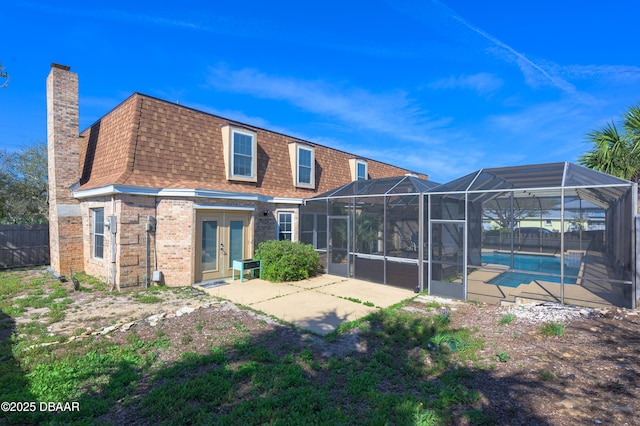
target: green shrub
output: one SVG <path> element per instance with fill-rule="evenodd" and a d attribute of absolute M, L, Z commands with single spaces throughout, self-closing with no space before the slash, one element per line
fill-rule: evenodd
<path fill-rule="evenodd" d="M 314 250 L 312 245 L 286 240 L 278 241 L 273 240 L 260 243 L 258 249 L 255 254 L 255 258 L 262 260 L 262 278 L 272 282 L 291 281 L 296 281 L 308 278 L 316 274 L 319 266 L 319 258 L 318 253 Z"/>

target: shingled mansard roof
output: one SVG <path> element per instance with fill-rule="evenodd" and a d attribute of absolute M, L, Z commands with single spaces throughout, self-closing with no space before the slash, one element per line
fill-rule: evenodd
<path fill-rule="evenodd" d="M 111 185 L 164 189 L 171 188 L 178 189 L 182 188 L 241 193 L 254 193 L 267 196 L 302 198 L 330 190 L 351 180 L 348 161 L 356 156 L 344 152 L 244 124 L 138 93 L 134 93 L 105 116 L 81 133 L 81 168 L 80 191 L 95 189 Z M 239 182 L 226 180 L 222 143 L 222 127 L 228 125 L 251 130 L 257 133 L 258 183 Z M 316 191 L 293 187 L 290 162 L 287 146 L 291 141 L 314 146 L 316 162 Z M 372 178 L 403 175 L 410 171 L 375 161 L 369 161 L 368 171 Z"/>

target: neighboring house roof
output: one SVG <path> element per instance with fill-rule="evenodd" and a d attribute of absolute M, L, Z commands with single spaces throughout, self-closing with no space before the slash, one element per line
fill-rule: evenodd
<path fill-rule="evenodd" d="M 344 152 L 227 119 L 138 93 L 134 94 L 80 134 L 82 171 L 79 190 L 87 190 L 112 185 L 122 185 L 149 188 L 192 188 L 206 190 L 253 193 L 269 196 L 302 198 L 324 192 L 351 181 L 348 160 L 357 157 Z M 257 133 L 258 146 L 257 151 L 258 183 L 226 180 L 223 153 L 222 127 L 227 125 L 251 130 Z M 316 165 L 316 190 L 311 190 L 293 186 L 288 146 L 292 141 L 314 146 Z M 411 171 L 368 159 L 368 172 L 371 178 L 403 175 Z M 423 178 L 428 178 L 423 174 L 418 175 Z"/>

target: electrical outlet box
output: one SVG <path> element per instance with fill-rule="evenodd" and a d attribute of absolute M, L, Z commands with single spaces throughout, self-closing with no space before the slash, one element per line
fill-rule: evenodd
<path fill-rule="evenodd" d="M 146 231 L 150 232 L 154 232 L 156 229 L 156 220 L 153 216 L 149 215 L 147 217 L 147 222 L 145 225 L 145 227 Z"/>
<path fill-rule="evenodd" d="M 106 224 L 111 234 L 116 234 L 117 232 L 117 217 L 113 215 L 112 216 L 108 216 Z"/>

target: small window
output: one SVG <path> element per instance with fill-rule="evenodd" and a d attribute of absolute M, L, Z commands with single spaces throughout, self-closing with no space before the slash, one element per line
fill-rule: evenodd
<path fill-rule="evenodd" d="M 352 181 L 367 180 L 368 178 L 368 164 L 366 160 L 354 158 L 350 158 L 349 161 L 349 167 Z"/>
<path fill-rule="evenodd" d="M 298 148 L 298 184 L 308 185 L 312 185 L 312 172 L 313 150 L 300 146 Z"/>
<path fill-rule="evenodd" d="M 247 177 L 253 177 L 253 168 L 254 154 L 253 150 L 254 144 L 254 136 L 251 134 L 233 130 L 233 144 L 232 149 L 233 157 L 233 164 L 232 168 L 234 176 Z"/>
<path fill-rule="evenodd" d="M 359 161 L 356 163 L 357 169 L 357 179 L 355 180 L 366 180 L 368 175 L 367 170 L 367 164 L 368 163 Z"/>
<path fill-rule="evenodd" d="M 93 224 L 92 231 L 93 257 L 97 259 L 103 259 L 104 249 L 104 208 L 92 210 L 92 214 Z"/>
<path fill-rule="evenodd" d="M 290 212 L 279 212 L 278 217 L 278 240 L 293 240 L 293 214 Z"/>

